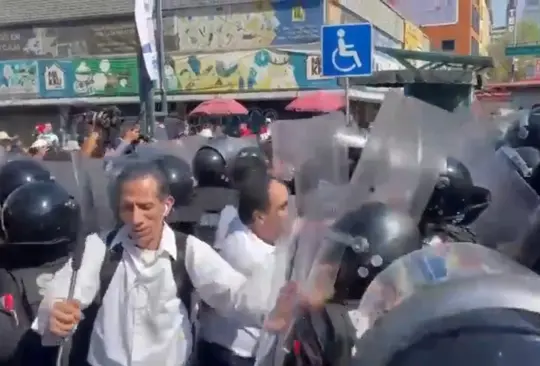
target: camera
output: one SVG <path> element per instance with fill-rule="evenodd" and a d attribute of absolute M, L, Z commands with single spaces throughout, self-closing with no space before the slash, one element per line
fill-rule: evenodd
<path fill-rule="evenodd" d="M 93 110 L 82 113 L 82 117 L 85 123 L 93 125 L 97 125 L 103 129 L 106 130 L 119 128 L 123 122 L 123 118 L 122 113 L 118 107 L 113 106 L 111 107 L 107 107 L 99 111 L 93 111 Z"/>

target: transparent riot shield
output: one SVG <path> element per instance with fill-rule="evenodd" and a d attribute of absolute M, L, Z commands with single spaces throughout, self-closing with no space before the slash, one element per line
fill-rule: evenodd
<path fill-rule="evenodd" d="M 527 304 L 520 304 L 519 296 L 515 297 L 514 285 L 501 292 L 499 288 L 509 286 L 503 282 L 499 282 L 501 278 L 518 278 L 518 282 L 537 282 L 535 274 L 506 256 L 479 244 L 467 243 L 444 243 L 433 246 L 427 246 L 402 257 L 395 261 L 375 278 L 365 292 L 357 308 L 350 308 L 348 314 L 355 327 L 357 340 L 354 355 L 362 365 L 382 364 L 373 361 L 388 354 L 373 355 L 373 345 L 378 342 L 385 348 L 388 341 L 414 341 L 403 333 L 413 333 L 419 329 L 410 329 L 413 324 L 427 325 L 438 317 L 438 313 L 452 315 L 468 309 L 498 307 L 501 303 L 518 305 L 527 308 Z M 459 293 L 447 293 L 444 301 L 436 300 L 433 290 L 448 288 L 461 284 L 470 284 L 468 291 Z M 394 310 L 401 310 L 401 305 L 405 306 L 409 299 L 421 295 L 424 291 L 427 295 L 423 299 L 422 305 L 415 301 L 416 307 L 401 315 L 399 320 Z M 383 338 L 370 339 L 384 329 L 389 333 L 390 339 Z M 487 284 L 496 284 L 497 291 Z M 388 324 L 391 317 L 396 323 Z M 395 330 L 390 333 L 386 325 Z M 386 323 L 381 330 L 381 322 Z M 431 300 L 437 307 L 431 306 Z"/>
<path fill-rule="evenodd" d="M 540 198 L 521 176 L 519 172 L 521 168 L 511 149 L 504 146 L 495 151 L 491 137 L 495 125 L 479 121 L 464 128 L 460 142 L 463 146 L 456 150 L 454 157 L 462 162 L 469 170 L 475 185 L 488 189 L 491 194 L 491 201 L 488 207 L 471 226 L 482 244 L 492 248 L 507 248 L 514 245 L 519 245 L 535 219 L 540 202 Z"/>
<path fill-rule="evenodd" d="M 320 179 L 336 168 L 325 166 L 318 169 L 302 170 L 302 184 L 297 185 L 297 194 L 305 198 L 306 204 L 299 220 L 296 236 L 292 241 L 296 246 L 296 255 L 291 262 L 293 274 L 300 292 L 298 314 L 302 314 L 301 308 L 305 298 L 316 299 L 317 304 L 323 302 L 331 297 L 343 254 L 347 246 L 362 245 L 361 238 L 349 238 L 348 233 L 335 232 L 331 224 L 341 216 L 358 209 L 368 202 L 379 202 L 394 210 L 409 216 L 418 222 L 426 206 L 447 156 L 452 149 L 451 145 L 457 137 L 464 122 L 456 120 L 454 115 L 410 97 L 406 97 L 398 93 L 388 93 L 374 124 L 361 157 L 350 182 L 346 186 L 332 185 Z M 287 349 L 288 327 L 272 356 L 278 365 L 283 361 L 284 353 L 278 350 Z M 329 137 L 326 129 L 323 141 Z M 313 128 L 303 133 L 312 134 Z M 313 138 L 311 144 L 316 145 Z"/>
<path fill-rule="evenodd" d="M 96 205 L 96 201 L 90 176 L 96 173 L 91 169 L 89 170 L 87 165 L 83 165 L 83 157 L 77 152 L 71 152 L 69 161 L 42 161 L 43 166 L 51 173 L 52 178 L 72 195 L 81 207 L 82 233 L 87 234 L 95 232 L 99 232 L 105 227 L 103 222 L 98 219 L 100 213 Z M 101 165 L 101 173 L 103 176 L 103 165 Z"/>
<path fill-rule="evenodd" d="M 99 230 L 111 230 L 117 223 L 116 216 L 113 210 L 114 202 L 111 201 L 110 182 L 109 176 L 106 170 L 106 160 L 90 158 L 79 155 L 77 168 L 80 173 L 88 179 L 88 183 L 90 194 L 86 196 L 93 202 L 94 214 L 96 225 Z"/>

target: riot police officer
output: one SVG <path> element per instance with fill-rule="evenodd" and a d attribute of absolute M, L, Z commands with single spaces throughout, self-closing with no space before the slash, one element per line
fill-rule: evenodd
<path fill-rule="evenodd" d="M 334 223 L 326 238 L 336 245 L 328 246 L 329 250 L 321 255 L 320 262 L 314 263 L 313 271 L 317 272 L 319 267 L 324 272 L 328 268 L 337 266 L 338 270 L 333 287 L 330 289 L 323 286 L 319 289 L 312 291 L 309 300 L 310 306 L 316 309 L 322 306 L 316 302 L 329 298 L 324 292 L 329 291 L 331 298 L 320 311 L 308 311 L 296 321 L 288 341 L 291 352 L 285 356 L 285 365 L 326 364 L 349 366 L 351 361 L 351 351 L 357 333 L 361 333 L 365 328 L 354 311 L 367 288 L 375 277 L 396 259 L 422 247 L 422 241 L 415 221 L 409 215 L 394 210 L 381 202 L 371 202 L 345 214 Z"/>
<path fill-rule="evenodd" d="M 0 365 L 48 364 L 54 360 L 54 349 L 42 348 L 40 338 L 29 328 L 36 315 L 46 287 L 55 272 L 65 264 L 74 245 L 80 225 L 80 208 L 73 198 L 59 185 L 53 181 L 43 182 L 38 181 L 24 184 L 11 193 L 4 202 L 1 216 L 2 228 L 5 241 L 0 247 L 0 294 L 4 300 L 0 315 L 1 338 L 0 349 Z"/>
<path fill-rule="evenodd" d="M 440 175 L 419 224 L 419 229 L 427 245 L 443 241 L 458 241 L 476 242 L 476 237 L 474 233 L 469 227 L 484 211 L 489 205 L 491 196 L 489 190 L 475 185 L 468 169 L 463 163 L 449 156 L 446 160 L 446 165 Z"/>
<path fill-rule="evenodd" d="M 468 243 L 447 243 L 442 248 L 426 247 L 395 262 L 394 271 L 386 270 L 375 279 L 380 286 L 369 289 L 358 308 L 373 314 L 370 328 L 356 339 L 352 366 L 400 366 L 437 364 L 445 366 L 456 365 L 511 365 L 517 362 L 523 365 L 532 365 L 536 363 L 538 352 L 540 308 L 536 299 L 540 291 L 540 285 L 536 276 L 507 257 L 480 245 Z"/>
<path fill-rule="evenodd" d="M 192 165 L 194 175 L 197 185 L 191 207 L 195 211 L 201 213 L 200 219 L 196 227 L 196 236 L 208 243 L 214 243 L 215 235 L 220 219 L 220 212 L 227 206 L 237 207 L 237 193 L 235 186 L 240 185 L 246 171 L 250 169 L 245 166 L 252 166 L 254 162 L 265 161 L 264 155 L 255 139 L 241 138 L 235 138 L 227 136 L 223 136 L 212 139 L 198 150 L 194 157 Z"/>
<path fill-rule="evenodd" d="M 189 209 L 194 195 L 194 179 L 188 162 L 174 155 L 164 155 L 156 158 L 155 161 L 158 167 L 163 173 L 167 181 L 171 194 L 174 199 L 174 203 L 170 213 L 167 218 L 168 224 L 175 229 L 186 234 L 193 234 L 194 226 L 198 221 L 200 217 L 200 213 Z"/>

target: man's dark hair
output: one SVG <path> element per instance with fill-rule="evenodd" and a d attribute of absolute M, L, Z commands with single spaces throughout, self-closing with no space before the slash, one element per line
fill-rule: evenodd
<path fill-rule="evenodd" d="M 170 196 L 170 188 L 167 179 L 156 163 L 152 161 L 146 161 L 144 162 L 132 162 L 124 167 L 116 179 L 112 192 L 113 193 L 112 202 L 118 203 L 122 187 L 125 183 L 147 177 L 151 177 L 157 182 L 158 194 L 159 199 L 163 200 Z"/>

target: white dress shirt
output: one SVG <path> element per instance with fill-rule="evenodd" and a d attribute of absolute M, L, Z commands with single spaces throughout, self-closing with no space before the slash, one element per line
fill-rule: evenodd
<path fill-rule="evenodd" d="M 186 308 L 176 296 L 176 286 L 173 277 L 170 257 L 176 258 L 177 254 L 174 232 L 165 224 L 159 251 L 144 251 L 137 248 L 127 234 L 126 228 L 120 229 L 113 243 L 124 247 L 123 257 L 112 279 L 96 318 L 90 342 L 88 361 L 92 366 L 126 365 L 131 366 L 183 366 L 190 355 L 192 342 L 191 327 Z M 226 262 L 207 244 L 192 236 L 188 236 L 185 257 L 186 270 L 199 296 L 212 307 L 228 315 L 234 314 L 252 322 L 260 321 L 268 310 L 264 291 L 261 292 L 261 283 L 268 283 L 270 277 L 261 270 L 254 273 L 249 281 Z M 101 266 L 106 250 L 106 245 L 97 233 L 87 237 L 80 270 L 77 275 L 74 298 L 80 301 L 83 309 L 91 304 L 99 288 Z M 72 270 L 70 261 L 53 277 L 32 328 L 42 335 L 42 342 L 46 345 L 57 344 L 60 340 L 48 332 L 48 318 L 53 302 L 67 297 Z"/>
<path fill-rule="evenodd" d="M 222 210 L 219 215 L 219 219 L 215 237 L 214 242 L 214 247 L 224 240 L 229 230 L 229 226 L 232 220 L 238 217 L 238 213 L 236 208 L 231 205 L 227 205 Z"/>
<path fill-rule="evenodd" d="M 226 238 L 216 242 L 214 247 L 227 262 L 235 269 L 247 277 L 274 253 L 274 247 L 261 240 L 247 227 L 241 222 L 234 207 L 230 206 L 222 211 L 220 222 L 228 222 L 225 233 L 219 233 Z M 200 312 L 199 321 L 201 338 L 209 342 L 218 344 L 232 351 L 237 355 L 243 357 L 252 357 L 260 335 L 260 327 L 248 325 L 234 317 L 226 317 L 205 305 Z"/>

